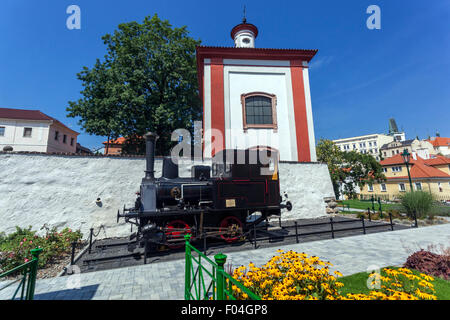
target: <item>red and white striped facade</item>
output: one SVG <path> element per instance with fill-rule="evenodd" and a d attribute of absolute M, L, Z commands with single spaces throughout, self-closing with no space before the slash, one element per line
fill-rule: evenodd
<path fill-rule="evenodd" d="M 266 146 L 278 150 L 282 161 L 316 162 L 315 141 L 308 72 L 308 63 L 318 50 L 273 49 L 263 49 L 251 47 L 216 47 L 198 46 L 197 51 L 197 62 L 200 94 L 203 104 L 203 147 L 204 157 L 209 158 L 222 149 L 245 149 L 258 146 Z M 276 97 L 276 109 L 275 113 L 277 128 L 251 128 L 244 130 L 243 119 L 242 95 L 254 92 L 263 93 Z M 247 28 L 245 23 L 234 27 L 232 35 L 237 42 L 237 34 L 256 27 Z"/>

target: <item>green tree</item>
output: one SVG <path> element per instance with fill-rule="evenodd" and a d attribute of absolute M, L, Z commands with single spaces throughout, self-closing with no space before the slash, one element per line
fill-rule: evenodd
<path fill-rule="evenodd" d="M 98 62 L 91 70 L 85 67 L 78 77 L 83 83 L 85 90 L 81 91 L 83 98 L 75 102 L 70 102 L 68 109 L 70 117 L 81 117 L 80 123 L 87 132 L 100 135 L 110 132 L 110 137 L 129 136 L 132 143 L 127 144 L 125 151 L 133 152 L 142 151 L 142 136 L 148 131 L 157 132 L 160 137 L 157 146 L 157 154 L 168 154 L 173 144 L 170 140 L 172 131 L 178 128 L 184 128 L 193 131 L 193 121 L 201 119 L 201 105 L 198 95 L 195 50 L 200 41 L 189 37 L 186 26 L 173 29 L 167 20 L 161 20 L 156 14 L 153 17 L 146 17 L 142 23 L 133 22 L 120 24 L 115 32 L 102 37 L 107 49 L 104 62 Z M 96 124 L 97 120 L 110 113 L 106 121 Z M 103 91 L 97 88 L 106 88 Z"/>
<path fill-rule="evenodd" d="M 343 161 L 343 152 L 340 151 L 339 147 L 334 144 L 331 140 L 321 139 L 320 140 L 317 145 L 316 150 L 317 158 L 319 162 L 322 162 L 327 164 L 336 198 L 337 200 L 340 195 L 340 184 L 344 181 L 345 177 L 345 173 L 341 169 Z"/>
<path fill-rule="evenodd" d="M 111 138 L 117 138 L 120 134 L 120 116 L 121 112 L 119 96 L 116 93 L 116 77 L 114 77 L 114 70 L 108 67 L 106 63 L 101 63 L 98 59 L 92 69 L 84 67 L 82 71 L 77 74 L 77 78 L 83 82 L 82 98 L 75 102 L 69 102 L 69 106 L 67 109 L 69 117 L 80 117 L 79 123 L 87 133 L 96 135 L 107 136 L 108 142 L 106 148 L 109 148 L 109 142 Z"/>
<path fill-rule="evenodd" d="M 318 161 L 326 163 L 328 166 L 336 198 L 340 196 L 342 186 L 343 193 L 353 199 L 356 195 L 355 187 L 358 186 L 361 188 L 366 184 L 376 182 L 374 181 L 381 182 L 385 180 L 381 166 L 371 155 L 358 153 L 354 151 L 346 152 L 341 151 L 331 140 L 320 139 L 316 147 Z"/>
<path fill-rule="evenodd" d="M 363 154 L 353 151 L 348 152 L 343 152 L 343 163 L 341 168 L 345 173 L 345 178 L 343 182 L 344 192 L 347 195 L 351 198 L 355 198 L 356 194 L 355 185 L 362 189 L 367 184 L 371 184 L 375 182 L 381 182 L 385 181 L 385 177 L 382 171 L 382 166 L 378 163 L 374 157 L 368 154 Z"/>

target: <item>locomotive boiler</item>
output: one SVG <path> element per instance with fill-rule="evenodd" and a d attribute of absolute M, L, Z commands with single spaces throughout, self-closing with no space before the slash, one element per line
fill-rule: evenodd
<path fill-rule="evenodd" d="M 137 226 L 137 231 L 130 236 L 130 240 L 141 245 L 164 245 L 170 248 L 183 246 L 184 235 L 190 234 L 192 239 L 200 239 L 206 237 L 215 237 L 227 242 L 234 242 L 243 238 L 251 227 L 274 215 L 280 215 L 282 209 L 292 210 L 291 202 L 281 199 L 278 166 L 278 155 L 276 151 L 261 147 L 247 150 L 225 150 L 215 153 L 210 165 L 195 165 L 191 167 L 191 178 L 179 177 L 178 162 L 169 157 L 163 158 L 162 176 L 158 179 L 154 177 L 155 147 L 157 137 L 156 133 L 147 133 L 145 137 L 146 141 L 146 168 L 135 203 L 134 208 L 124 208 L 122 213 L 118 212 L 117 219 L 124 217 L 125 221 Z"/>

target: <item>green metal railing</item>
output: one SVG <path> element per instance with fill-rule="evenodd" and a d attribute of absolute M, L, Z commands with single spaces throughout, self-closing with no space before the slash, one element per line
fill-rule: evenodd
<path fill-rule="evenodd" d="M 15 268 L 4 273 L 0 274 L 0 279 L 21 272 L 22 276 L 16 280 L 12 281 L 5 286 L 0 287 L 0 291 L 17 283 L 19 284 L 14 293 L 11 300 L 15 300 L 17 295 L 20 290 L 20 297 L 17 297 L 17 299 L 22 300 L 33 300 L 34 298 L 35 285 L 38 266 L 39 258 L 39 254 L 44 250 L 40 248 L 31 250 L 32 260 Z"/>
<path fill-rule="evenodd" d="M 224 267 L 227 256 L 221 253 L 214 256 L 215 262 L 210 259 L 196 248 L 190 244 L 190 235 L 185 235 L 185 300 L 237 300 L 236 294 L 232 288 L 234 284 L 243 293 L 247 294 L 249 300 L 261 300 L 261 298 L 252 292 L 229 274 L 225 272 Z"/>

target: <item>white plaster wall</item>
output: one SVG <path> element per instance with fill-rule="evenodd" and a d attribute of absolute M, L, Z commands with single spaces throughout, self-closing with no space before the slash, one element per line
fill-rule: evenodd
<path fill-rule="evenodd" d="M 290 72 L 290 68 L 284 67 L 277 67 L 225 65 L 224 70 L 225 119 L 226 137 L 226 147 L 244 149 L 259 145 L 265 145 L 278 149 L 280 153 L 280 159 L 287 161 L 297 161 L 297 154 L 295 136 L 295 127 L 292 122 L 294 118 L 294 111 L 292 98 L 289 94 L 289 86 L 291 83 Z M 264 92 L 276 95 L 277 100 L 276 111 L 278 130 L 266 129 L 253 129 L 249 128 L 245 133 L 243 129 L 243 117 L 242 110 L 241 95 L 249 92 Z M 227 61 L 227 63 L 240 62 L 238 61 Z"/>
<path fill-rule="evenodd" d="M 4 146 L 12 146 L 15 151 L 22 151 L 45 152 L 47 151 L 47 144 L 49 129 L 49 121 L 39 122 L 41 121 L 24 121 L 0 119 L 0 126 L 5 128 L 5 132 L 4 136 L 0 136 L 0 151 L 2 151 Z M 32 128 L 32 132 L 31 137 L 24 137 L 24 128 Z"/>
<path fill-rule="evenodd" d="M 130 232 L 130 225 L 123 222 L 116 223 L 117 210 L 125 204 L 129 207 L 133 205 L 145 168 L 145 160 L 141 158 L 124 158 L 80 157 L 38 155 L 0 154 L 0 232 L 13 232 L 16 226 L 26 227 L 30 225 L 35 229 L 39 229 L 45 222 L 48 226 L 81 228 L 86 238 L 91 227 L 97 228 L 101 225 L 105 225 L 106 233 L 101 232 L 100 237 L 127 236 Z M 320 217 L 326 214 L 323 198 L 334 196 L 327 165 L 315 163 L 280 163 L 280 180 L 282 193 L 287 192 L 294 209 L 290 212 L 283 212 L 283 219 Z M 190 167 L 181 165 L 180 176 L 190 176 Z M 155 166 L 157 178 L 161 173 L 162 162 L 157 160 Z M 95 202 L 98 196 L 102 199 L 102 207 L 98 206 Z"/>

